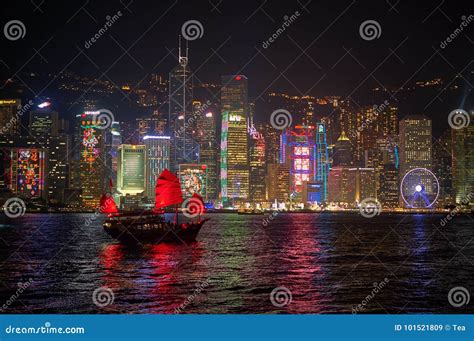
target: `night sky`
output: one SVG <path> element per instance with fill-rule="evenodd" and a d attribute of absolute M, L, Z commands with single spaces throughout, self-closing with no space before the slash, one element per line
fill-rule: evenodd
<path fill-rule="evenodd" d="M 308 93 L 316 96 L 333 95 L 348 95 L 378 86 L 396 87 L 435 77 L 443 77 L 448 84 L 459 72 L 463 75 L 468 89 L 472 88 L 472 54 L 474 21 L 468 24 L 464 31 L 443 49 L 439 46 L 462 22 L 462 16 L 471 14 L 473 9 L 460 6 L 458 2 L 416 1 L 393 2 L 385 1 L 231 1 L 127 1 L 34 1 L 4 1 L 1 16 L 1 26 L 13 19 L 22 21 L 26 27 L 26 37 L 12 42 L 1 35 L 2 46 L 0 71 L 3 76 L 14 76 L 19 71 L 43 71 L 55 74 L 63 70 L 68 70 L 94 78 L 108 79 L 118 84 L 129 81 L 133 86 L 151 72 L 166 75 L 176 63 L 177 43 L 183 22 L 197 19 L 204 27 L 203 37 L 190 42 L 190 65 L 198 81 L 220 82 L 220 75 L 241 73 L 248 76 L 250 96 L 256 98 L 263 93 L 274 90 L 299 95 Z M 359 25 L 366 20 L 376 20 L 381 26 L 380 38 L 369 41 L 362 39 L 359 33 Z M 83 45 L 105 24 L 107 15 L 115 15 L 119 10 L 122 14 L 121 18 L 87 50 Z M 290 16 L 297 11 L 301 14 L 266 50 L 261 45 L 283 24 L 285 15 Z"/>

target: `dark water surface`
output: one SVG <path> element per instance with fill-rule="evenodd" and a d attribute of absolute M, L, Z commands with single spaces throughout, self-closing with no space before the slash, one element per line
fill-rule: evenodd
<path fill-rule="evenodd" d="M 29 214 L 10 221 L 3 220 L 0 226 L 0 308 L 8 301 L 5 313 L 171 313 L 181 305 L 183 313 L 351 313 L 354 307 L 365 301 L 361 313 L 474 313 L 474 297 L 469 304 L 458 308 L 451 306 L 448 300 L 449 289 L 458 286 L 466 287 L 474 296 L 474 225 L 470 216 L 459 216 L 444 227 L 439 226 L 442 215 L 383 215 L 370 219 L 354 214 L 280 214 L 265 226 L 261 223 L 268 215 L 246 216 L 234 214 L 209 214 L 210 220 L 203 228 L 196 243 L 185 245 L 162 244 L 133 249 L 125 247 L 111 239 L 101 228 L 102 217 L 91 221 L 92 214 Z M 280 307 L 271 303 L 270 296 L 275 287 L 286 287 L 292 294 L 291 302 Z M 113 303 L 100 308 L 93 302 L 93 292 L 100 287 L 108 287 L 113 293 Z M 25 283 L 31 278 L 31 284 L 18 296 L 18 282 Z M 377 293 L 367 300 L 375 284 L 386 281 Z"/>

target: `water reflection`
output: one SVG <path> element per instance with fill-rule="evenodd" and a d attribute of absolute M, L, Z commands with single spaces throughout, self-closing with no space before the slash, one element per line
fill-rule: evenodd
<path fill-rule="evenodd" d="M 31 286 L 22 294 L 21 299 L 8 308 L 9 313 L 172 313 L 186 301 L 184 313 L 348 313 L 370 293 L 374 283 L 388 277 L 390 281 L 362 312 L 374 313 L 427 312 L 464 313 L 472 311 L 472 307 L 454 308 L 446 301 L 447 293 L 454 286 L 474 287 L 473 271 L 474 244 L 469 242 L 474 238 L 470 217 L 456 217 L 455 224 L 439 232 L 435 227 L 441 216 L 415 215 L 384 215 L 371 219 L 353 215 L 331 214 L 282 214 L 265 227 L 262 223 L 264 216 L 241 216 L 234 214 L 214 214 L 202 230 L 197 242 L 189 245 L 163 244 L 131 249 L 116 242 L 103 232 L 99 220 L 90 225 L 77 228 L 84 220 L 84 215 L 58 215 L 26 215 L 17 223 L 4 223 L 0 229 L 1 244 L 0 299 L 4 302 L 15 292 L 18 282 L 33 278 Z M 92 300 L 93 290 L 105 285 L 114 291 L 114 303 L 102 308 L 95 306 Z M 291 290 L 293 299 L 290 304 L 278 308 L 270 302 L 270 292 L 281 285 Z M 200 292 L 195 289 L 209 282 Z"/>

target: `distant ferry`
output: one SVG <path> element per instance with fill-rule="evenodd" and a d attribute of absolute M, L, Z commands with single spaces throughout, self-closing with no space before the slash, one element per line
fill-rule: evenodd
<path fill-rule="evenodd" d="M 202 226 L 208 219 L 201 219 L 200 216 L 204 211 L 204 204 L 202 199 L 199 195 L 195 194 L 190 199 L 193 205 L 190 204 L 191 216 L 198 216 L 197 221 L 193 221 L 178 223 L 178 212 L 176 207 L 176 212 L 174 222 L 165 220 L 163 208 L 168 206 L 181 204 L 183 201 L 180 183 L 178 178 L 166 168 L 160 175 L 157 181 L 156 190 L 156 199 L 154 209 L 145 211 L 125 212 L 120 213 L 111 195 L 107 193 L 103 195 L 100 202 L 100 211 L 108 216 L 103 225 L 104 230 L 112 237 L 126 244 L 141 244 L 167 242 L 188 242 L 195 241 L 198 234 Z"/>

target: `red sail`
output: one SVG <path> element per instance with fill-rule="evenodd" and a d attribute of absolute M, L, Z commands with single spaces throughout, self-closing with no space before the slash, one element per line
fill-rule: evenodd
<path fill-rule="evenodd" d="M 114 200 L 113 199 L 111 195 L 107 194 L 103 194 L 100 200 L 100 204 L 99 211 L 106 214 L 117 213 L 119 212 Z"/>
<path fill-rule="evenodd" d="M 183 201 L 180 183 L 178 178 L 172 173 L 169 170 L 165 169 L 160 175 L 157 181 L 156 188 L 155 209 L 158 209 L 175 204 L 181 204 Z"/>
<path fill-rule="evenodd" d="M 196 203 L 198 203 L 197 211 L 200 215 L 201 214 L 205 213 L 205 207 L 204 202 L 202 197 L 196 193 L 195 192 L 192 196 L 192 197 Z"/>

